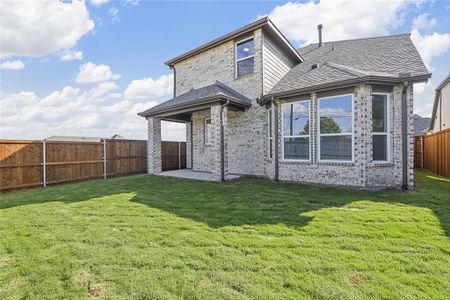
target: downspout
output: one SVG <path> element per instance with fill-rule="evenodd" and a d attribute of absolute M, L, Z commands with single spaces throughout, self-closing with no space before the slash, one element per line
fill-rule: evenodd
<path fill-rule="evenodd" d="M 408 122 L 407 117 L 408 119 L 407 95 L 408 81 L 405 80 L 403 83 L 402 94 L 402 189 L 407 190 L 408 188 L 408 148 L 407 150 L 408 144 Z"/>
<path fill-rule="evenodd" d="M 190 153 L 191 159 L 190 157 L 191 161 L 191 170 L 194 170 L 194 166 L 193 155 L 194 150 L 193 147 L 194 147 L 193 142 L 193 123 L 192 116 L 191 114 L 190 131 L 191 131 L 190 138 L 191 149 Z"/>
<path fill-rule="evenodd" d="M 223 111 L 224 107 L 228 106 L 229 102 L 229 100 L 227 100 L 225 104 L 221 105 L 220 110 L 220 129 L 221 127 L 220 134 L 221 134 L 220 139 L 220 144 L 221 150 L 220 148 L 221 156 L 221 181 L 224 182 L 225 180 L 225 162 L 224 155 L 225 157 L 224 144 L 224 132 L 223 115 Z"/>
<path fill-rule="evenodd" d="M 279 181 L 279 139 L 278 128 L 279 116 L 278 109 L 279 109 L 277 101 L 274 101 L 274 97 L 273 96 L 271 100 L 274 105 L 274 117 L 273 119 L 275 127 L 274 130 L 274 143 L 275 149 L 274 154 L 275 170 L 274 179 L 275 181 Z"/>
<path fill-rule="evenodd" d="M 174 78 L 173 91 L 173 97 L 176 97 L 176 68 L 174 66 L 170 66 L 170 69 L 174 70 L 173 71 Z"/>

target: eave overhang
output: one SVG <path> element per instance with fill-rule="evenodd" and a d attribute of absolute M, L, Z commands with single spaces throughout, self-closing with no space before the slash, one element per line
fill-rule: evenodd
<path fill-rule="evenodd" d="M 395 77 L 373 76 L 367 76 L 351 79 L 316 85 L 298 89 L 289 90 L 267 94 L 257 100 L 257 103 L 262 106 L 268 103 L 271 99 L 278 98 L 286 98 L 295 96 L 300 95 L 311 92 L 316 92 L 329 90 L 351 86 L 362 83 L 372 84 L 391 85 L 402 83 L 406 81 L 412 83 L 427 82 L 430 77 L 431 79 L 431 72 L 423 75 L 406 77 Z"/>
<path fill-rule="evenodd" d="M 222 93 L 213 96 L 197 99 L 187 103 L 183 103 L 164 108 L 158 109 L 151 111 L 138 113 L 139 116 L 144 117 L 161 117 L 174 115 L 176 114 L 187 113 L 206 109 L 216 104 L 223 104 L 228 102 L 231 109 L 238 110 L 244 110 L 252 105 L 251 104 L 229 96 Z"/>

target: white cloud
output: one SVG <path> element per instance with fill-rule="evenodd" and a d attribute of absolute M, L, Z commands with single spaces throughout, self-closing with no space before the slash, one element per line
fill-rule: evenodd
<path fill-rule="evenodd" d="M 139 2 L 139 0 L 125 0 L 125 3 L 128 4 L 133 5 L 137 5 Z"/>
<path fill-rule="evenodd" d="M 432 70 L 431 66 L 431 62 L 434 57 L 437 57 L 447 52 L 450 48 L 450 33 L 446 33 L 442 34 L 435 32 L 430 35 L 426 35 L 422 36 L 418 30 L 414 29 L 411 33 L 411 38 L 413 42 L 418 50 L 424 62 L 429 69 Z"/>
<path fill-rule="evenodd" d="M 147 99 L 155 97 L 160 97 L 170 95 L 172 95 L 173 91 L 173 75 L 171 74 L 169 75 L 163 75 L 157 79 L 150 78 L 146 78 L 138 80 L 133 80 L 124 91 L 124 95 L 125 99 Z"/>
<path fill-rule="evenodd" d="M 0 57 L 19 56 L 41 57 L 58 51 L 64 49 L 69 49 L 75 46 L 79 39 L 93 29 L 95 25 L 90 17 L 84 1 L 65 2 L 54 0 L 46 1 L 2 1 L 2 8 L 0 11 Z"/>
<path fill-rule="evenodd" d="M 79 60 L 82 60 L 83 58 L 83 52 L 81 51 L 69 51 L 67 52 L 61 56 L 61 61 Z"/>
<path fill-rule="evenodd" d="M 95 6 L 99 6 L 103 4 L 105 4 L 109 2 L 109 0 L 90 0 L 90 3 Z"/>
<path fill-rule="evenodd" d="M 429 29 L 433 27 L 437 24 L 437 19 L 435 18 L 430 18 L 430 14 L 428 13 L 424 13 L 415 17 L 412 22 L 412 29 L 420 30 L 421 29 Z"/>
<path fill-rule="evenodd" d="M 87 62 L 89 63 L 84 64 L 80 67 L 79 72 L 76 77 L 75 81 L 81 83 L 95 83 L 107 81 L 112 80 L 116 80 L 120 78 L 121 75 L 113 74 L 110 66 L 102 64 L 100 65 L 96 65 L 91 62 Z"/>
<path fill-rule="evenodd" d="M 120 21 L 119 14 L 118 16 L 119 10 L 115 7 L 111 7 L 109 11 L 110 16 L 111 14 L 112 23 L 114 23 Z"/>
<path fill-rule="evenodd" d="M 24 68 L 25 67 L 24 63 L 20 60 L 10 61 L 8 60 L 0 64 L 0 69 L 13 70 L 19 70 Z"/>
<path fill-rule="evenodd" d="M 434 98 L 435 92 L 432 81 L 428 81 L 427 83 L 419 83 L 414 85 L 414 113 L 419 115 L 423 117 L 430 117 L 432 110 L 434 102 Z"/>
<path fill-rule="evenodd" d="M 126 138 L 146 139 L 148 126 L 145 119 L 136 114 L 158 104 L 158 101 L 150 100 L 143 101 L 123 99 L 122 94 L 116 92 L 117 86 L 115 82 L 108 81 L 100 83 L 92 88 L 84 90 L 70 86 L 54 91 L 43 97 L 38 96 L 32 92 L 23 92 L 7 95 L 0 99 L 0 138 L 29 139 L 41 139 L 53 135 L 76 135 L 110 137 L 117 132 Z M 185 128 L 183 124 L 164 124 L 162 126 L 162 139 L 167 140 L 185 140 Z"/>
<path fill-rule="evenodd" d="M 402 12 L 411 1 L 376 1 L 362 0 L 358 1 L 350 0 L 323 0 L 316 3 L 312 1 L 304 3 L 289 2 L 285 4 L 276 6 L 268 15 L 275 24 L 288 38 L 306 44 L 318 42 L 317 24 L 323 24 L 324 27 L 323 32 L 324 41 L 366 37 L 389 34 L 389 28 L 394 28 L 400 25 L 404 21 Z"/>

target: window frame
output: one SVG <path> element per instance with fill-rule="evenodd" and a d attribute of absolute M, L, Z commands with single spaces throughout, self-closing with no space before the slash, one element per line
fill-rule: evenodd
<path fill-rule="evenodd" d="M 372 116 L 371 120 L 372 124 L 371 128 L 372 138 L 372 162 L 378 164 L 382 164 L 389 163 L 391 162 L 390 135 L 390 93 L 374 92 L 375 93 L 371 93 Z M 374 132 L 373 129 L 373 99 L 372 95 L 379 95 L 386 96 L 386 131 L 384 132 Z M 374 160 L 373 157 L 373 136 L 376 135 L 385 135 L 386 137 L 386 160 Z"/>
<path fill-rule="evenodd" d="M 306 100 L 301 100 L 282 103 L 281 106 L 281 140 L 282 156 L 281 160 L 284 162 L 311 162 L 312 157 L 312 153 L 311 134 L 312 133 L 311 128 L 311 114 L 312 116 L 311 107 L 311 99 L 304 99 Z M 309 127 L 309 134 L 307 135 L 299 135 L 285 136 L 284 133 L 283 111 L 285 105 L 288 105 L 297 103 L 301 103 L 302 102 L 309 102 L 308 107 L 309 111 L 308 115 Z M 287 159 L 285 158 L 284 145 L 284 139 L 287 138 L 294 138 L 298 137 L 308 137 L 309 151 L 308 159 Z"/>
<path fill-rule="evenodd" d="M 208 143 L 207 132 L 207 121 L 210 120 L 211 122 L 211 127 L 212 125 L 212 121 L 210 117 L 204 119 L 204 141 L 205 145 L 211 145 L 212 143 L 211 139 Z"/>
<path fill-rule="evenodd" d="M 272 159 L 273 159 L 272 147 L 274 138 L 273 137 L 273 114 L 272 116 L 273 111 L 272 107 L 270 107 L 267 112 L 267 116 L 268 128 L 267 132 L 268 142 L 268 152 L 267 159 L 271 160 Z M 272 132 L 272 136 L 271 134 Z M 272 140 L 272 144 L 271 142 Z"/>
<path fill-rule="evenodd" d="M 254 36 L 253 36 L 240 40 L 236 41 L 235 44 L 235 79 L 241 78 L 247 76 L 253 75 L 254 73 L 254 68 L 255 58 L 254 60 L 255 55 L 255 51 Z M 238 59 L 238 54 L 237 49 L 238 45 L 248 41 L 250 40 L 253 40 L 253 54 L 248 56 L 247 57 Z M 253 58 L 254 63 L 253 64 L 253 72 L 250 74 L 249 74 L 238 76 L 238 62 L 246 60 L 252 58 Z"/>
<path fill-rule="evenodd" d="M 354 93 L 348 93 L 346 94 L 342 94 L 331 96 L 317 98 L 317 158 L 318 162 L 329 163 L 354 163 L 354 133 L 355 129 L 354 118 Z M 346 133 L 324 134 L 320 134 L 320 100 L 344 97 L 349 95 L 351 98 L 351 108 L 352 114 L 351 112 L 352 128 L 351 133 Z M 320 154 L 321 146 L 321 136 L 347 136 L 351 134 L 351 160 L 321 159 L 321 152 Z"/>

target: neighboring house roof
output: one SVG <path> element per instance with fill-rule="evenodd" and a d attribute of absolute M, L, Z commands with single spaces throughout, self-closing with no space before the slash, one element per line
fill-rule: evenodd
<path fill-rule="evenodd" d="M 414 136 L 424 136 L 426 133 L 429 127 L 430 123 L 430 118 L 424 118 L 416 114 L 414 114 L 413 121 L 414 132 Z"/>
<path fill-rule="evenodd" d="M 434 102 L 431 119 L 430 129 L 433 129 L 436 117 L 438 103 L 439 101 L 439 96 L 441 92 L 441 91 L 444 87 L 445 86 L 450 83 L 450 72 L 446 77 L 439 85 L 436 89 Z"/>
<path fill-rule="evenodd" d="M 230 103 L 243 107 L 251 107 L 251 100 L 217 80 L 215 83 L 207 86 L 196 89 L 193 89 L 185 93 L 160 104 L 138 114 L 143 117 L 157 114 L 162 112 L 208 103 L 216 101 L 221 99 L 230 101 Z"/>
<path fill-rule="evenodd" d="M 93 137 L 73 136 L 51 136 L 46 139 L 48 141 L 66 141 L 85 142 L 101 142 L 103 138 L 99 137 Z"/>
<path fill-rule="evenodd" d="M 191 50 L 168 61 L 164 64 L 171 66 L 179 62 L 195 55 L 199 53 L 212 48 L 218 45 L 234 39 L 260 28 L 264 28 L 274 38 L 278 45 L 295 62 L 297 63 L 302 61 L 302 57 L 298 52 L 271 21 L 268 17 L 264 17 L 258 20 L 240 28 L 222 36 Z"/>
<path fill-rule="evenodd" d="M 359 39 L 325 42 L 321 48 L 316 44 L 312 44 L 299 49 L 304 61 L 291 69 L 269 92 L 265 99 L 269 96 L 277 96 L 291 92 L 305 92 L 323 87 L 330 87 L 367 81 L 376 82 L 401 82 L 405 80 L 412 82 L 426 81 L 431 75 L 426 68 L 417 50 L 410 39 L 410 33 L 397 35 Z"/>
<path fill-rule="evenodd" d="M 111 138 L 112 139 L 124 139 L 124 137 L 122 137 L 122 136 L 118 134 L 114 134 Z"/>

